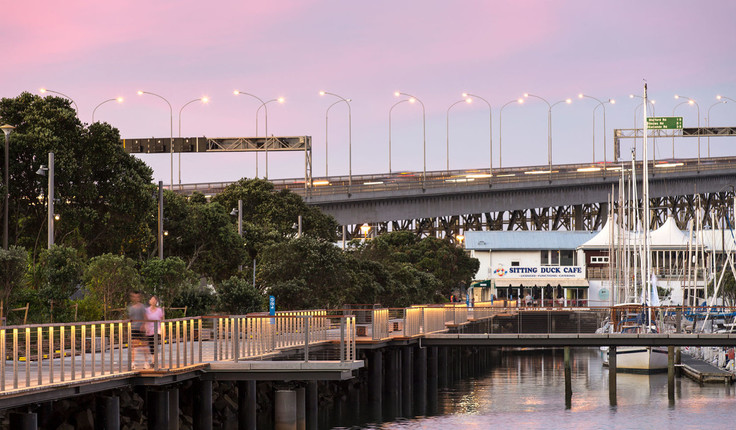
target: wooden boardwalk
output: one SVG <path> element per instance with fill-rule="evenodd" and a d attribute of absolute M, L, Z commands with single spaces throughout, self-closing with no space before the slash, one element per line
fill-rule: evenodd
<path fill-rule="evenodd" d="M 734 380 L 734 374 L 725 370 L 719 368 L 701 359 L 695 358 L 688 354 L 681 354 L 681 360 L 682 364 L 680 366 L 681 371 L 688 377 L 699 383 L 732 383 Z"/>

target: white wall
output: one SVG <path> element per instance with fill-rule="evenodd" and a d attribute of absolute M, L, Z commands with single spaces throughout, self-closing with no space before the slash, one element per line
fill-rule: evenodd
<path fill-rule="evenodd" d="M 494 252 L 486 251 L 479 251 L 473 250 L 470 255 L 478 259 L 480 263 L 479 269 L 475 276 L 475 279 L 490 279 L 492 272 L 501 264 L 505 268 L 511 267 L 511 261 L 519 261 L 519 266 L 537 266 L 541 265 L 541 256 L 540 251 L 498 251 Z"/>

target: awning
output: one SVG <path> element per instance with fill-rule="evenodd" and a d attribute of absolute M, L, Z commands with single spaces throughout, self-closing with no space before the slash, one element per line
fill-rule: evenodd
<path fill-rule="evenodd" d="M 496 289 L 507 288 L 518 288 L 522 286 L 525 288 L 534 287 L 545 287 L 549 284 L 551 288 L 559 286 L 565 288 L 588 288 L 589 286 L 587 279 L 561 278 L 507 278 L 505 279 L 495 279 L 494 281 Z"/>

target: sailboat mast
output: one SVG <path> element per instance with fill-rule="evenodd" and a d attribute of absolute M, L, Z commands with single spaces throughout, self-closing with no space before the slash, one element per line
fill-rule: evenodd
<path fill-rule="evenodd" d="M 643 237 L 644 241 L 644 279 L 642 279 L 645 290 L 645 299 L 647 303 L 651 303 L 651 293 L 650 289 L 651 283 L 651 264 L 649 240 L 650 226 L 650 210 L 649 193 L 648 170 L 648 134 L 647 111 L 648 98 L 647 91 L 647 85 L 645 81 L 644 87 L 643 100 L 644 104 L 643 109 L 643 193 L 644 212 L 643 214 L 644 220 L 644 233 Z M 647 312 L 649 324 L 651 326 L 651 312 Z"/>

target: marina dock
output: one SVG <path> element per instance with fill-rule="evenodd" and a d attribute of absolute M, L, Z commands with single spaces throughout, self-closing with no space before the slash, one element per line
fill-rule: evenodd
<path fill-rule="evenodd" d="M 681 363 L 679 366 L 684 375 L 697 382 L 701 383 L 725 383 L 729 384 L 733 382 L 735 378 L 733 373 L 727 371 L 719 368 L 701 359 L 695 358 L 687 354 L 681 354 Z"/>

